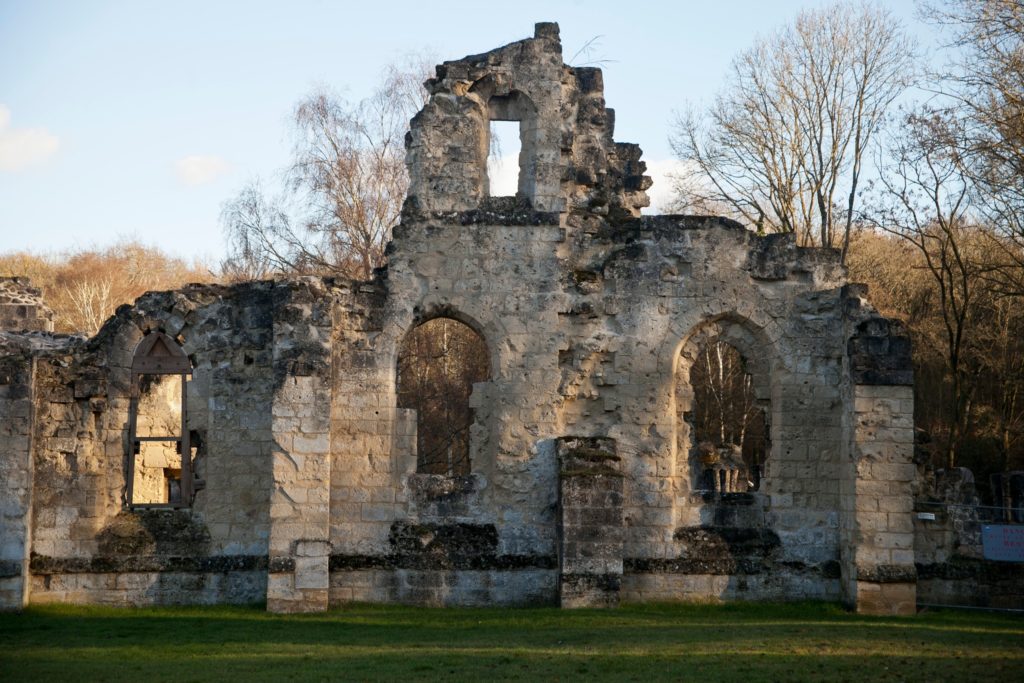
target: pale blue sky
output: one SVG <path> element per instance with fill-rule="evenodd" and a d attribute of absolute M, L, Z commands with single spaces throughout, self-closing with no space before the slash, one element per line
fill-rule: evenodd
<path fill-rule="evenodd" d="M 0 0 L 0 252 L 24 249 L 40 251 L 108 244 L 120 236 L 134 236 L 182 256 L 199 255 L 216 261 L 224 251 L 218 219 L 221 205 L 254 175 L 268 179 L 289 160 L 288 117 L 295 102 L 317 85 L 327 85 L 356 100 L 370 93 L 385 65 L 412 51 L 430 50 L 443 59 L 456 59 L 532 35 L 535 21 L 559 21 L 566 60 L 592 37 L 601 35 L 594 57 L 612 60 L 604 65 L 607 102 L 616 110 L 617 140 L 640 143 L 651 165 L 669 159 L 668 126 L 674 109 L 711 99 L 734 54 L 808 7 L 826 4 L 820 0 L 729 0 L 694 2 L 555 1 L 465 2 L 336 2 L 309 0 L 285 2 Z M 928 30 L 915 23 L 912 0 L 885 2 L 925 44 Z"/>

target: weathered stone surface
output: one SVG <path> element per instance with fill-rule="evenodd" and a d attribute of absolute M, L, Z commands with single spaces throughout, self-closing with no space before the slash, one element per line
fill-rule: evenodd
<path fill-rule="evenodd" d="M 559 554 L 560 584 L 560 606 L 565 607 L 613 607 L 618 605 L 623 567 L 623 552 L 625 532 L 623 522 L 623 475 L 614 440 L 606 437 L 564 437 L 556 440 L 560 482 L 559 488 L 560 530 Z"/>
<path fill-rule="evenodd" d="M 54 313 L 43 300 L 41 291 L 33 287 L 29 278 L 21 277 L 0 277 L 0 331 L 9 331 L 20 332 L 35 331 L 52 332 L 54 328 L 53 319 Z"/>
<path fill-rule="evenodd" d="M 1024 564 L 988 560 L 984 558 L 982 543 L 982 525 L 1012 523 L 1005 508 L 998 506 L 982 506 L 977 493 L 973 474 L 966 467 L 933 471 L 926 463 L 921 462 L 914 499 L 915 511 L 920 513 L 914 520 L 914 556 L 916 567 L 919 600 L 921 604 L 1020 609 L 1024 609 Z"/>

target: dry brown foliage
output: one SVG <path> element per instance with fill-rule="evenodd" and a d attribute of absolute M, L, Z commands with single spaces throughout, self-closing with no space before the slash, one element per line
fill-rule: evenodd
<path fill-rule="evenodd" d="M 176 289 L 189 282 L 207 282 L 213 280 L 210 271 L 198 263 L 189 264 L 158 249 L 134 240 L 123 240 L 109 247 L 73 250 L 54 254 L 38 254 L 27 252 L 17 252 L 0 255 L 0 276 L 28 276 L 34 285 L 42 290 L 45 301 L 54 311 L 55 332 L 94 335 L 120 305 L 132 302 L 146 291 Z"/>
<path fill-rule="evenodd" d="M 1002 250 L 992 230 L 973 226 L 955 231 L 958 249 L 971 268 L 961 271 L 970 282 L 965 286 L 969 296 L 958 299 L 958 325 L 950 325 L 951 294 L 940 287 L 932 268 L 954 272 L 948 263 L 943 267 L 943 241 L 935 239 L 925 243 L 933 259 L 930 266 L 925 251 L 899 236 L 864 230 L 855 233 L 849 256 L 850 279 L 869 284 L 871 302 L 884 314 L 906 321 L 914 344 L 915 382 L 915 424 L 927 441 L 937 466 L 970 466 L 984 486 L 988 473 L 1024 467 L 1024 310 L 1019 301 L 988 285 L 985 264 L 1001 258 Z M 961 422 L 954 425 L 953 416 Z"/>

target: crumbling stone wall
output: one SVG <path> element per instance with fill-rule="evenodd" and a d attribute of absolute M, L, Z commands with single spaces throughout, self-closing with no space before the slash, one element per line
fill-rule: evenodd
<path fill-rule="evenodd" d="M 638 145 L 613 141 L 614 112 L 604 106 L 602 73 L 596 68 L 563 65 L 558 24 L 539 23 L 534 36 L 489 52 L 438 65 L 436 76 L 425 83 L 431 99 L 414 118 L 406 142 L 410 181 L 409 200 L 420 212 L 476 210 L 490 196 L 486 165 L 490 120 L 519 120 L 522 146 L 517 200 L 540 213 L 584 210 L 597 215 L 636 215 L 649 201 L 644 191 L 650 186 Z"/>
<path fill-rule="evenodd" d="M 33 287 L 29 278 L 21 277 L 0 277 L 0 331 L 39 331 L 52 332 L 54 328 L 53 319 L 53 312 L 43 301 L 41 291 Z"/>
<path fill-rule="evenodd" d="M 926 605 L 1016 609 L 1024 609 L 1024 564 L 986 559 L 983 549 L 982 528 L 984 524 L 1005 524 L 1010 522 L 1000 507 L 983 504 L 975 487 L 974 474 L 967 468 L 956 468 L 935 471 L 923 459 L 919 465 L 914 498 L 914 546 L 919 602 Z"/>
<path fill-rule="evenodd" d="M 298 345 L 288 341 L 286 350 L 274 346 L 275 303 L 301 288 L 302 282 L 279 284 L 265 281 L 231 288 L 196 286 L 177 292 L 152 294 L 121 310 L 93 340 L 70 338 L 36 356 L 33 467 L 36 487 L 32 522 L 31 591 L 33 601 L 170 602 L 254 601 L 265 597 L 271 530 L 275 440 L 272 405 L 286 384 L 285 368 L 275 368 L 275 358 L 290 358 Z M 190 511 L 126 511 L 127 431 L 132 353 L 147 330 L 158 329 L 181 341 L 194 369 L 187 385 L 187 424 L 195 451 L 195 469 L 208 488 L 198 493 Z M 193 535 L 206 539 L 201 543 L 186 542 Z"/>
<path fill-rule="evenodd" d="M 27 574 L 31 546 L 31 515 L 33 488 L 32 447 L 32 435 L 34 364 L 27 342 L 0 332 L 0 483 L 3 487 L 0 491 L 0 608 L 19 608 L 28 602 Z"/>
<path fill-rule="evenodd" d="M 387 253 L 388 263 L 370 282 L 299 278 L 149 294 L 118 312 L 92 340 L 14 334 L 2 351 L 0 411 L 13 438 L 0 446 L 0 467 L 12 472 L 4 515 L 0 594 L 8 607 L 28 601 L 157 602 L 265 601 L 272 611 L 314 611 L 351 601 L 465 604 L 615 605 L 620 600 L 842 598 L 864 611 L 905 612 L 915 602 L 906 441 L 912 409 L 908 350 L 898 328 L 878 317 L 847 284 L 835 250 L 798 247 L 790 235 L 758 237 L 730 220 L 699 216 L 640 216 L 649 184 L 638 147 L 613 141 L 614 115 L 605 105 L 600 70 L 563 65 L 556 24 L 538 24 L 535 37 L 439 66 L 424 110 L 413 119 L 407 140 L 410 193 Z M 192 367 L 185 406 L 197 478 L 206 484 L 184 510 L 134 510 L 123 498 L 128 469 L 127 426 L 132 353 L 147 331 L 161 330 L 182 345 Z M 416 325 L 436 317 L 454 318 L 482 335 L 490 355 L 490 380 L 473 385 L 468 476 L 417 473 L 415 411 L 397 407 L 396 364 L 402 341 Z M 701 484 L 687 414 L 695 407 L 689 369 L 701 346 L 723 339 L 742 353 L 769 426 L 770 452 L 758 491 L 711 491 Z M 486 171 L 489 120 L 518 119 L 524 148 L 517 197 L 490 197 Z"/>

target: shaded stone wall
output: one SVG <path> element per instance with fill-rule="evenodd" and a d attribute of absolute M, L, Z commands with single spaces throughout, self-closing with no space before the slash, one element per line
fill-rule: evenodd
<path fill-rule="evenodd" d="M 842 566 L 845 600 L 859 611 L 869 613 L 913 614 L 916 609 L 916 572 L 914 559 L 913 486 L 917 473 L 913 458 L 914 435 L 911 348 L 908 334 L 901 324 L 879 317 L 862 299 L 864 290 L 850 287 L 847 291 L 848 323 L 852 330 L 847 349 L 852 392 L 852 410 L 847 413 L 849 421 L 849 451 L 841 474 L 843 543 Z"/>
<path fill-rule="evenodd" d="M 29 349 L 0 333 L 0 432 L 0 534 L 0 609 L 22 607 L 28 600 L 28 587 L 26 581 L 31 544 L 31 525 L 33 474 L 31 463 L 32 401 L 34 363 Z"/>
<path fill-rule="evenodd" d="M 269 541 L 270 573 L 267 594 L 268 610 L 288 612 L 326 610 L 328 602 L 330 542 L 329 537 L 329 515 L 331 474 L 330 427 L 331 392 L 332 296 L 322 283 L 312 279 L 277 291 L 274 304 L 274 372 L 276 391 L 271 409 L 273 438 Z"/>
<path fill-rule="evenodd" d="M 914 524 L 914 555 L 917 573 L 917 597 L 920 604 L 1024 610 L 1024 564 L 986 559 L 983 552 L 982 525 L 1008 523 L 1003 509 L 982 504 L 976 490 L 973 473 L 965 467 L 934 471 L 926 464 L 920 464 L 914 499 L 915 513 Z"/>
<path fill-rule="evenodd" d="M 618 606 L 623 568 L 623 477 L 614 441 L 606 438 L 567 438 L 557 440 L 559 467 L 559 567 L 560 579 L 559 594 L 561 607 L 613 607 Z"/>

